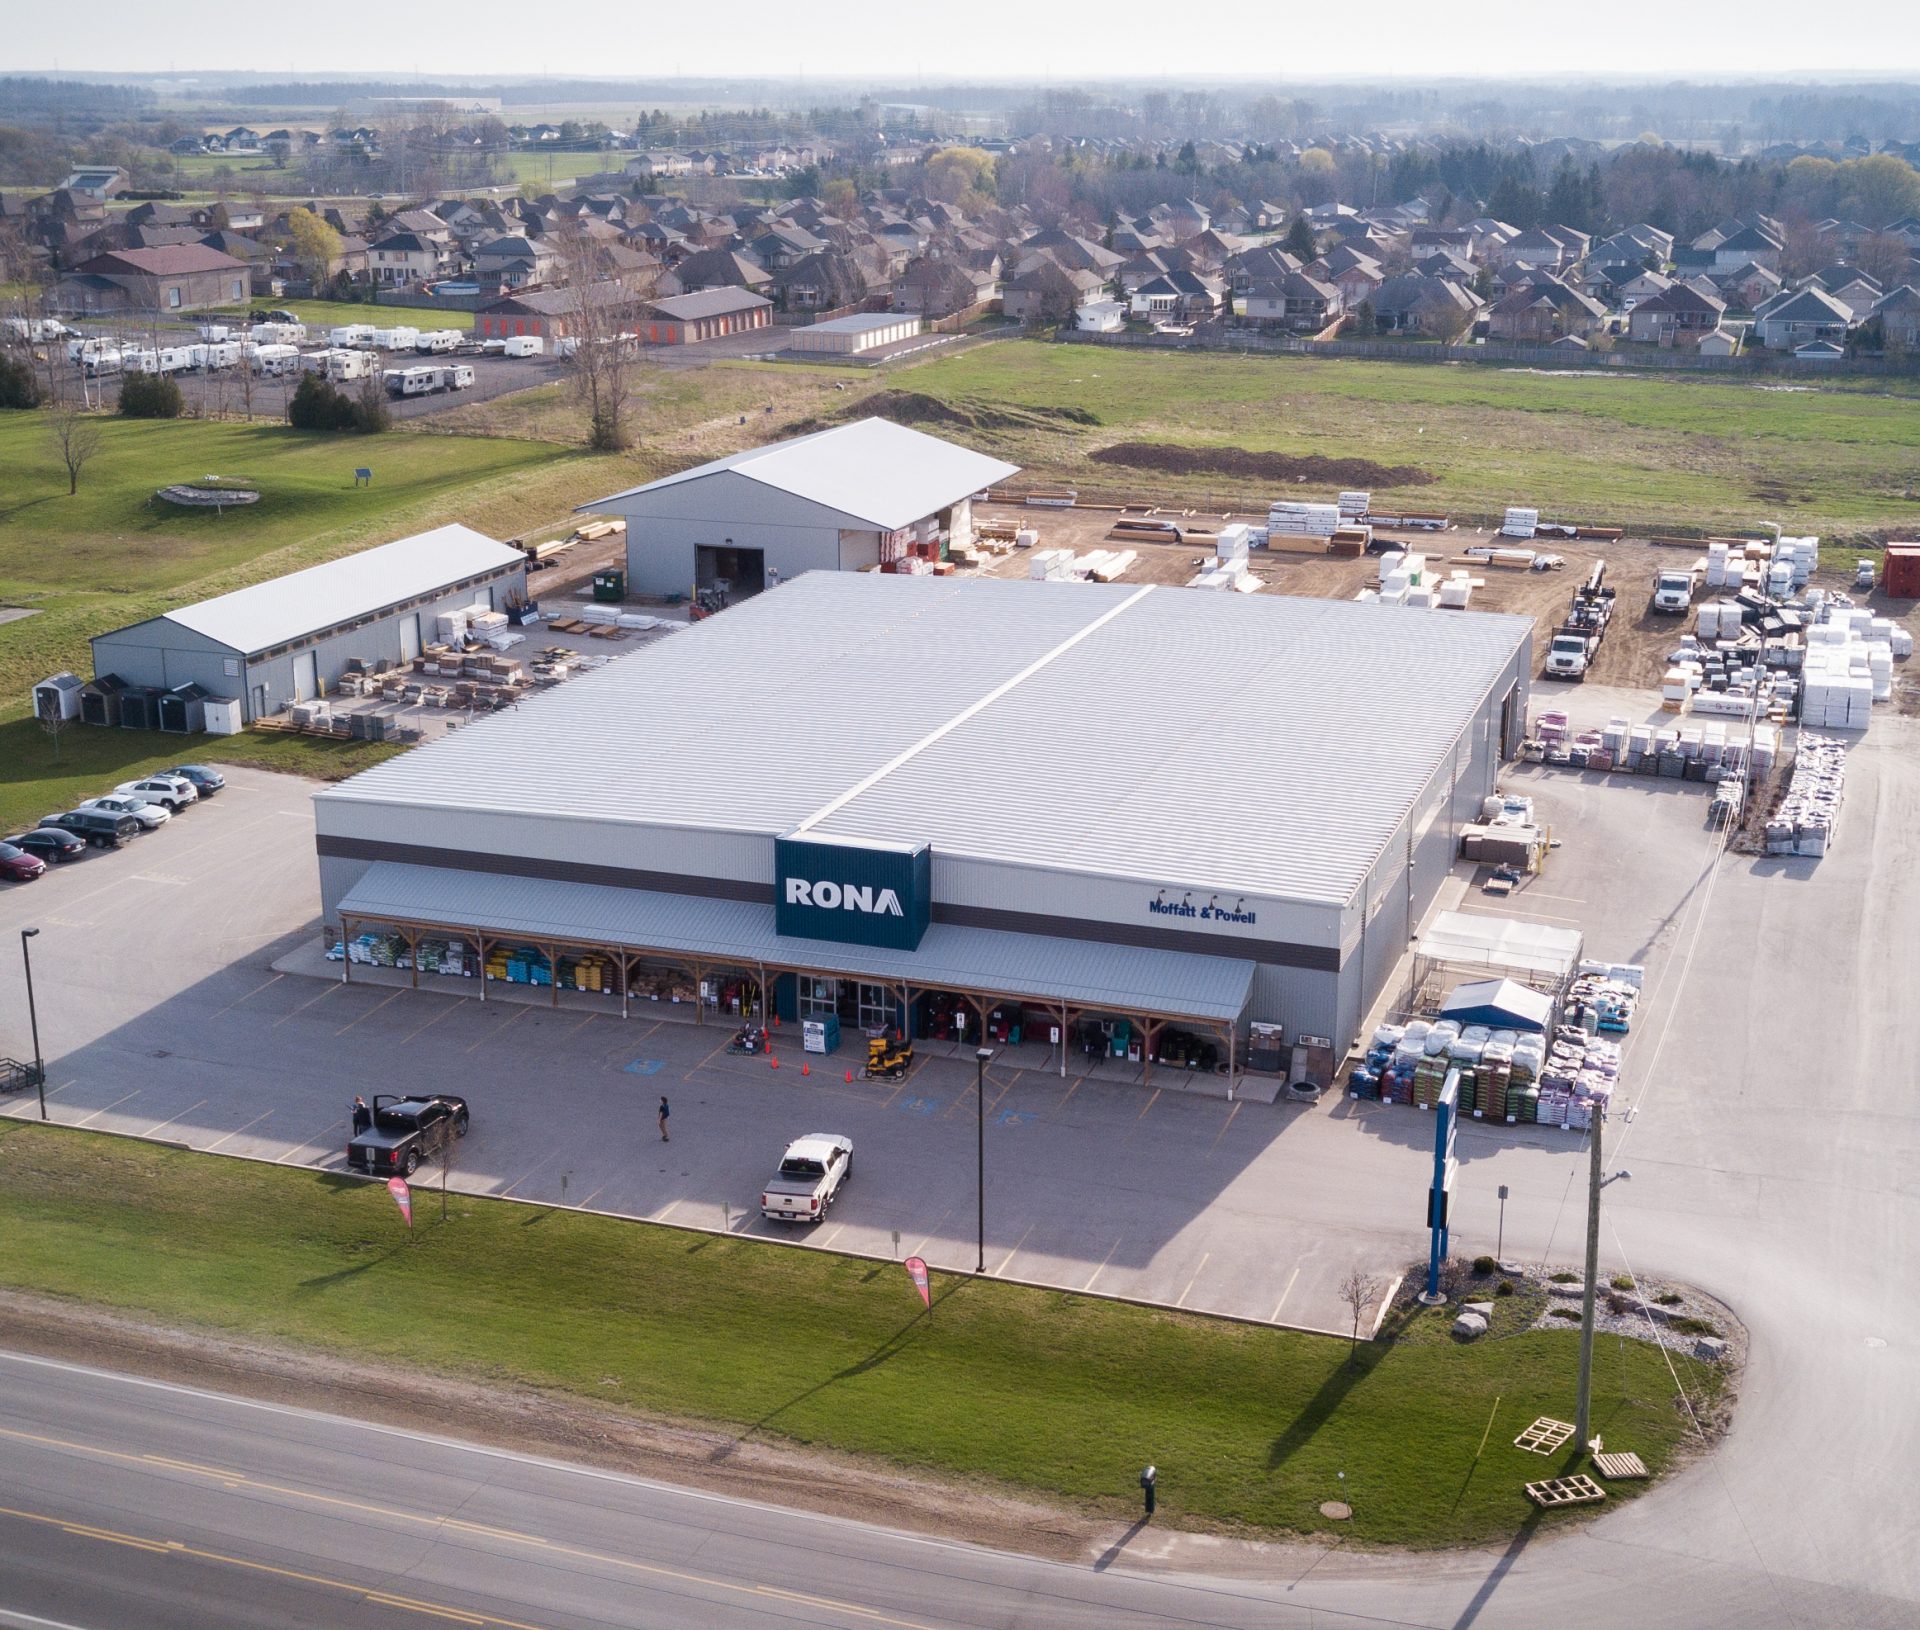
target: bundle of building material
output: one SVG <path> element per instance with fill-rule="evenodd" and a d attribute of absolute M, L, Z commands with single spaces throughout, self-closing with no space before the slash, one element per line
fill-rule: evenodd
<path fill-rule="evenodd" d="M 1891 697 L 1891 648 L 1887 645 L 1872 645 L 1855 637 L 1851 626 L 1829 623 L 1810 629 L 1801 672 L 1801 722 L 1803 727 L 1864 731 L 1870 726 L 1873 701 Z"/>
<path fill-rule="evenodd" d="M 1513 547 L 1502 547 L 1491 545 L 1473 545 L 1464 551 L 1465 558 L 1490 565 L 1515 569 L 1531 570 L 1540 557 L 1535 550 Z"/>
<path fill-rule="evenodd" d="M 1782 803 L 1766 823 L 1765 845 L 1768 855 L 1825 856 L 1833 840 L 1844 793 L 1846 744 L 1802 729 L 1798 740 L 1792 776 Z"/>
<path fill-rule="evenodd" d="M 1352 519 L 1364 519 L 1370 512 L 1370 491 L 1344 490 L 1338 494 L 1337 507 L 1341 517 Z"/>
<path fill-rule="evenodd" d="M 1351 558 L 1364 554 L 1371 549 L 1373 541 L 1373 526 L 1368 522 L 1348 522 L 1335 529 L 1329 540 L 1329 552 L 1335 555 Z"/>
<path fill-rule="evenodd" d="M 1539 755 L 1547 762 L 1589 769 L 1616 770 L 1711 782 L 1744 776 L 1749 768 L 1762 776 L 1771 770 L 1779 750 L 1780 726 L 1759 722 L 1750 730 L 1718 723 L 1659 729 L 1631 724 L 1628 719 L 1615 715 L 1599 730 L 1575 730 L 1562 712 L 1543 712 L 1534 720 L 1533 735 L 1543 749 Z"/>
<path fill-rule="evenodd" d="M 1618 1084 L 1621 1058 L 1621 1045 L 1579 1025 L 1565 1024 L 1558 1027 L 1540 1073 L 1536 1122 L 1582 1132 L 1591 1126 L 1594 1106 L 1607 1106 Z"/>
<path fill-rule="evenodd" d="M 1534 538 L 1539 526 L 1539 512 L 1537 508 L 1508 506 L 1498 535 L 1523 539 Z"/>
<path fill-rule="evenodd" d="M 1030 580 L 1068 580 L 1074 578 L 1075 552 L 1070 549 L 1035 549 L 1028 555 L 1029 575 Z"/>
<path fill-rule="evenodd" d="M 1408 584 L 1419 584 L 1426 569 L 1426 560 L 1424 554 L 1409 551 L 1387 550 L 1380 555 L 1377 582 L 1384 588 L 1388 586 L 1390 577 L 1397 573 L 1403 574 L 1401 581 Z"/>
<path fill-rule="evenodd" d="M 1222 527 L 1216 537 L 1216 554 L 1221 561 L 1246 558 L 1253 545 L 1252 528 L 1244 523 L 1234 523 Z"/>
<path fill-rule="evenodd" d="M 1644 984 L 1644 967 L 1583 961 L 1578 965 L 1564 1008 L 1575 1027 L 1606 1033 L 1627 1033 Z"/>
<path fill-rule="evenodd" d="M 1337 505 L 1282 500 L 1271 504 L 1268 519 L 1269 534 L 1329 538 L 1341 526 L 1341 514 Z"/>
<path fill-rule="evenodd" d="M 659 629 L 675 629 L 686 625 L 652 615 L 636 613 L 619 613 L 615 619 L 616 625 L 627 630 L 644 631 Z"/>
<path fill-rule="evenodd" d="M 1080 557 L 1075 564 L 1075 574 L 1086 580 L 1104 583 L 1118 581 L 1137 559 L 1137 552 L 1131 549 L 1118 550 L 1097 550 Z"/>
<path fill-rule="evenodd" d="M 1187 582 L 1188 587 L 1222 591 L 1235 590 L 1242 592 L 1255 592 L 1259 587 L 1259 581 L 1251 575 L 1245 557 L 1230 560 L 1212 562 Z"/>

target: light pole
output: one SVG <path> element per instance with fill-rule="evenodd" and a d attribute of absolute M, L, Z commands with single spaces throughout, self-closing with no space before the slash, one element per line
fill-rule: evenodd
<path fill-rule="evenodd" d="M 38 1093 L 40 1117 L 44 1121 L 48 1120 L 44 1082 L 44 1068 L 37 1028 L 37 1018 L 32 983 L 29 941 L 40 933 L 37 927 L 21 929 L 21 941 L 27 1000 L 34 1053 L 35 1080 Z"/>
<path fill-rule="evenodd" d="M 984 1274 L 984 1067 L 994 1055 L 993 1049 L 983 1047 L 976 1050 L 977 1077 L 976 1082 L 977 1116 L 977 1237 L 978 1251 L 976 1274 Z"/>
<path fill-rule="evenodd" d="M 1606 1183 L 1632 1176 L 1626 1169 L 1603 1178 L 1602 1137 L 1605 1118 L 1604 1106 L 1594 1103 L 1591 1129 L 1586 1251 L 1579 1360 L 1575 1442 L 1583 1454 L 1590 1440 L 1591 1394 L 1599 1236 L 1600 1194 Z"/>
<path fill-rule="evenodd" d="M 1508 1184 L 1500 1184 L 1498 1188 L 1498 1199 L 1500 1203 L 1496 1250 L 1495 1256 L 1497 1264 L 1504 1266 L 1503 1240 L 1504 1236 L 1504 1207 L 1510 1192 Z"/>

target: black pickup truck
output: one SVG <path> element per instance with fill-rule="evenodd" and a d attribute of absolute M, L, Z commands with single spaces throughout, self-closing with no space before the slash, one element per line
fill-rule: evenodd
<path fill-rule="evenodd" d="M 353 1135 L 347 1146 L 348 1165 L 374 1175 L 411 1175 L 423 1159 L 439 1151 L 452 1138 L 465 1137 L 469 1126 L 469 1111 L 465 1099 L 451 1095 L 408 1096 L 375 1095 L 371 1108 L 371 1128 Z"/>

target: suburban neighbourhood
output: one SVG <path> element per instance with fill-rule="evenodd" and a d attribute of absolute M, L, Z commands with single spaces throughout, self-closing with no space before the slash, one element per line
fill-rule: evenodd
<path fill-rule="evenodd" d="M 1776 84 L 1732 31 L 1724 74 L 1538 80 L 1510 40 L 1329 81 L 1221 77 L 1170 36 L 1150 77 L 1076 18 L 1084 85 L 1039 78 L 959 39 L 939 74 L 641 68 L 609 32 L 603 78 L 493 66 L 483 28 L 434 70 L 262 68 L 191 2 L 164 34 L 168 70 L 0 73 L 0 1123 L 1 1625 L 625 1626 L 899 1625 L 1907 1626 L 1920 1599 L 1901 1445 L 1920 1429 L 1907 982 L 1920 780 L 1920 85 L 1841 57 Z"/>

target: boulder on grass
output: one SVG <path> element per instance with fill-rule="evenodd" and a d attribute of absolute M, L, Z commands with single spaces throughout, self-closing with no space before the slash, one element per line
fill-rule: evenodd
<path fill-rule="evenodd" d="M 1462 1311 L 1453 1322 L 1452 1332 L 1455 1336 L 1465 1340 L 1472 1340 L 1486 1333 L 1489 1323 L 1483 1314 L 1472 1311 Z"/>

